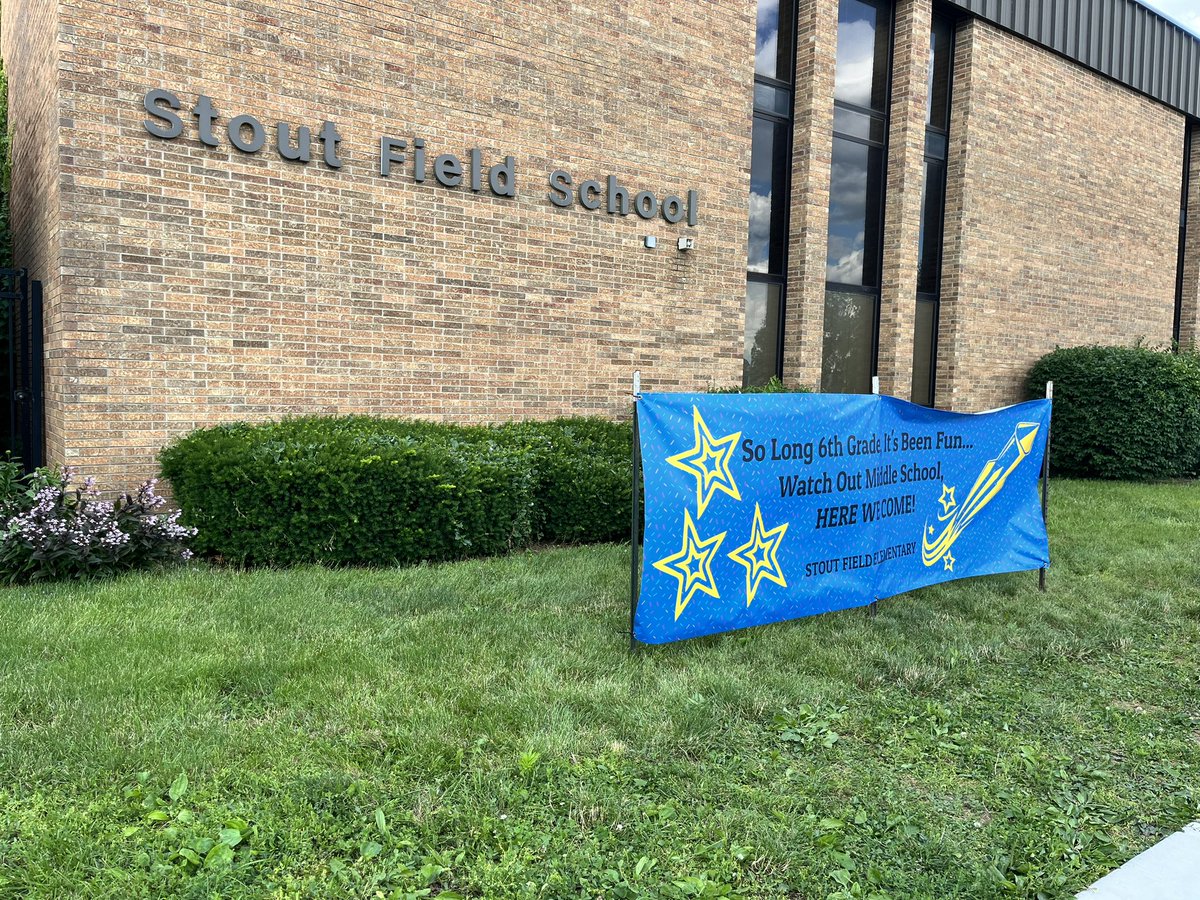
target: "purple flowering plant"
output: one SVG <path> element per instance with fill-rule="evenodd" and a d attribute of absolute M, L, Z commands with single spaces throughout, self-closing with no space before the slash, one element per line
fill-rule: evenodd
<path fill-rule="evenodd" d="M 77 484 L 73 468 L 54 471 L 43 469 L 22 476 L 18 465 L 11 461 L 0 462 L 0 581 L 15 583 L 109 575 L 131 569 L 182 562 L 192 558 L 186 542 L 195 535 L 195 529 L 179 524 L 179 511 L 160 513 L 167 500 L 156 493 L 157 479 L 145 482 L 134 495 L 124 494 L 115 500 L 104 500 L 91 477 Z"/>

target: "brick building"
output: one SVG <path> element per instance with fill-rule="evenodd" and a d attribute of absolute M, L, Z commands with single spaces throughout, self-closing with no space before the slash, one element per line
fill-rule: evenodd
<path fill-rule="evenodd" d="M 204 424 L 308 412 L 358 412 L 472 420 L 568 414 L 623 414 L 633 369 L 652 390 L 700 389 L 771 377 L 826 390 L 865 391 L 876 373 L 884 392 L 955 409 L 978 409 L 1017 399 L 1029 364 L 1057 344 L 1193 341 L 1200 322 L 1200 230 L 1183 224 L 1200 203 L 1200 140 L 1188 141 L 1200 110 L 1200 40 L 1131 0 L 759 0 L 575 3 L 457 0 L 442 3 L 263 0 L 139 3 L 116 0 L 5 0 L 1 48 L 9 77 L 13 164 L 11 203 L 16 260 L 44 285 L 46 445 L 50 461 L 76 463 L 111 484 L 153 473 L 155 451 L 173 436 Z"/>

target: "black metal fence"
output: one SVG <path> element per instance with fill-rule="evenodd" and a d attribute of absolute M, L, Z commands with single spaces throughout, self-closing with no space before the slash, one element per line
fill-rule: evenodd
<path fill-rule="evenodd" d="M 0 425 L 0 451 L 6 450 L 20 458 L 27 471 L 44 465 L 44 410 L 43 393 L 44 345 L 42 283 L 31 279 L 25 269 L 0 269 L 0 314 L 3 318 L 0 338 L 4 343 L 0 350 L 0 395 L 8 398 L 8 414 Z"/>

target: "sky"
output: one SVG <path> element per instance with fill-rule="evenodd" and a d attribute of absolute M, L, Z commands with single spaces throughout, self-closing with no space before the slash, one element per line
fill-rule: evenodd
<path fill-rule="evenodd" d="M 1200 36 L 1200 0 L 1141 0 L 1143 4 L 1157 10 Z"/>

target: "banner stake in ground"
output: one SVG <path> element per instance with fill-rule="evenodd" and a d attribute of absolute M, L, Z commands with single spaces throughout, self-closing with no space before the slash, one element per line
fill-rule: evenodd
<path fill-rule="evenodd" d="M 634 633 L 637 606 L 640 571 L 639 549 L 640 499 L 639 479 L 640 459 L 640 439 L 638 427 L 638 405 L 641 395 L 640 371 L 636 369 L 633 375 L 632 406 L 633 415 L 632 420 L 632 472 L 631 487 L 632 491 L 631 516 L 631 592 L 629 632 L 631 653 L 636 651 L 637 643 Z"/>
<path fill-rule="evenodd" d="M 874 375 L 871 380 L 872 390 L 872 394 L 876 395 L 880 395 L 880 380 L 878 375 Z M 878 613 L 878 600 L 874 599 L 868 606 L 868 611 L 871 618 L 877 617 Z"/>
<path fill-rule="evenodd" d="M 1041 503 L 1043 519 L 1048 527 L 1048 486 L 1050 470 L 1050 443 L 1052 422 L 1048 420 L 1046 428 L 1046 440 L 1042 471 L 1042 480 Z M 1047 589 L 1046 584 L 1047 569 L 1044 565 L 1039 571 L 1039 590 L 1044 593 Z M 1046 385 L 1045 394 L 1046 399 L 1052 401 L 1053 397 L 1053 381 L 1048 381 Z"/>

